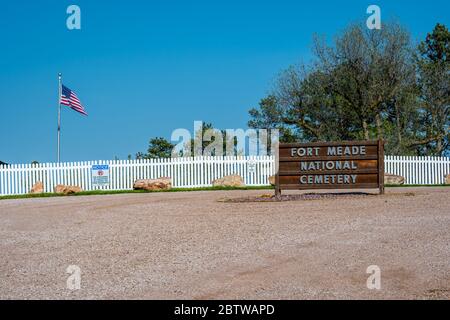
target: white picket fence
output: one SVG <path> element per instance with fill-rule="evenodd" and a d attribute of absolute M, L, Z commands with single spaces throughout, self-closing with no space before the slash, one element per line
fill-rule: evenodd
<path fill-rule="evenodd" d="M 14 164 L 0 167 L 0 195 L 9 195 L 26 194 L 36 182 L 42 181 L 46 192 L 52 192 L 54 187 L 58 184 L 76 185 L 87 191 L 99 189 L 110 190 L 129 190 L 133 188 L 133 182 L 137 179 L 150 179 L 162 177 L 171 177 L 173 186 L 177 188 L 190 188 L 211 186 L 213 180 L 231 174 L 238 174 L 243 177 L 246 185 L 251 186 L 259 186 L 268 185 L 268 177 L 274 174 L 275 168 L 274 158 L 270 156 L 209 157 L 203 157 L 141 160 L 86 161 L 84 162 L 28 164 Z M 450 158 L 440 157 L 417 157 L 385 156 L 385 162 L 386 172 L 406 177 L 406 184 L 443 184 L 445 180 L 445 175 L 450 174 Z M 110 186 L 100 188 L 93 185 L 91 171 L 92 165 L 101 165 L 108 164 L 110 168 Z"/>
<path fill-rule="evenodd" d="M 450 157 L 431 157 L 425 156 L 421 157 L 413 156 L 385 156 L 385 172 L 391 173 L 405 177 L 405 184 L 428 185 L 435 185 L 444 184 L 446 175 L 450 174 Z"/>
<path fill-rule="evenodd" d="M 162 177 L 172 177 L 172 187 L 179 188 L 191 188 L 211 186 L 212 181 L 227 175 L 238 174 L 243 177 L 246 185 L 253 186 L 268 185 L 268 177 L 274 174 L 274 157 L 266 156 L 211 157 L 205 156 L 204 157 L 186 158 L 130 160 L 96 161 L 62 163 L 22 164 L 14 164 L 6 166 L 0 166 L 0 195 L 7 195 L 26 194 L 36 182 L 42 181 L 46 192 L 53 192 L 53 187 L 59 184 L 76 185 L 87 191 L 99 189 L 106 190 L 129 190 L 133 188 L 133 182 L 137 179 L 152 179 Z M 91 169 L 93 165 L 105 165 L 109 165 L 110 183 L 108 187 L 97 187 L 92 184 Z"/>

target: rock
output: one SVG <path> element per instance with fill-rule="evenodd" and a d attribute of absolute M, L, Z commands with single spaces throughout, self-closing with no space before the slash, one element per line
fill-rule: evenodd
<path fill-rule="evenodd" d="M 385 173 L 384 178 L 384 184 L 391 185 L 403 185 L 405 181 L 405 178 L 401 176 L 397 175 L 389 174 L 390 173 Z"/>
<path fill-rule="evenodd" d="M 215 187 L 245 187 L 245 185 L 244 181 L 242 177 L 238 175 L 230 175 L 219 179 L 214 180 L 211 184 Z"/>
<path fill-rule="evenodd" d="M 145 190 L 149 191 L 160 190 L 167 190 L 171 189 L 172 186 L 170 177 L 160 177 L 162 178 L 154 179 L 139 179 L 134 182 L 133 189 L 136 190 Z"/>
<path fill-rule="evenodd" d="M 445 184 L 446 184 L 450 185 L 450 174 L 448 174 L 447 176 L 446 174 L 445 180 Z"/>
<path fill-rule="evenodd" d="M 44 191 L 44 186 L 42 182 L 40 181 L 38 182 L 36 182 L 33 186 L 30 191 L 30 195 L 31 194 L 43 193 Z"/>
<path fill-rule="evenodd" d="M 76 186 L 58 185 L 57 184 L 54 188 L 54 193 L 61 193 L 67 195 L 81 192 L 83 191 L 80 187 Z"/>
<path fill-rule="evenodd" d="M 276 182 L 275 177 L 275 175 L 271 176 L 269 176 L 268 179 L 269 184 L 273 186 L 275 186 Z"/>

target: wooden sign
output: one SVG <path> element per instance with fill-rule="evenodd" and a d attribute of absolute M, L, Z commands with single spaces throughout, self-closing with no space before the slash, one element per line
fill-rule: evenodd
<path fill-rule="evenodd" d="M 328 189 L 378 188 L 381 194 L 384 193 L 384 147 L 383 140 L 374 141 L 333 142 L 280 144 L 278 156 L 278 173 L 276 177 L 276 195 L 279 196 L 282 190 Z"/>

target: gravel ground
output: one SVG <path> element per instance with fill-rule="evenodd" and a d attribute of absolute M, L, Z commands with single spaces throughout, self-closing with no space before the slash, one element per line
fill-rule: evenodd
<path fill-rule="evenodd" d="M 309 200 L 274 202 L 229 202 L 222 199 L 262 196 L 270 191 L 227 191 L 113 195 L 47 198 L 0 201 L 0 299 L 273 299 L 450 299 L 450 188 L 431 188 L 389 188 L 385 196 L 325 197 Z M 81 290 L 69 290 L 66 285 L 68 265 L 78 265 L 81 269 Z M 381 290 L 368 290 L 366 268 L 377 264 L 381 270 Z"/>

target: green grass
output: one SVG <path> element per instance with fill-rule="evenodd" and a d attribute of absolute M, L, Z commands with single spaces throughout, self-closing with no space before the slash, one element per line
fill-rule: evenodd
<path fill-rule="evenodd" d="M 246 187 L 211 187 L 189 188 L 173 188 L 169 190 L 150 191 L 140 190 L 103 190 L 85 191 L 70 195 L 66 195 L 71 197 L 75 196 L 98 195 L 130 194 L 137 193 L 148 193 L 171 192 L 183 192 L 206 191 L 216 191 L 239 190 L 272 190 L 275 188 L 272 186 L 248 186 Z M 0 196 L 0 200 L 17 199 L 35 198 L 58 197 L 67 196 L 62 194 L 52 193 L 43 193 L 41 194 L 28 194 L 18 195 Z M 443 185 L 386 185 L 385 188 L 412 187 L 450 187 L 450 185 L 441 184 Z"/>
<path fill-rule="evenodd" d="M 37 198 L 56 197 L 70 196 L 71 197 L 75 196 L 98 195 L 130 194 L 135 193 L 150 193 L 173 192 L 182 192 L 205 191 L 216 191 L 239 190 L 271 190 L 275 188 L 271 186 L 248 186 L 246 187 L 210 187 L 188 188 L 174 188 L 167 190 L 146 191 L 144 190 L 103 190 L 85 191 L 69 195 L 67 195 L 56 193 L 27 194 L 17 195 L 0 196 L 0 200 L 17 199 Z"/>

